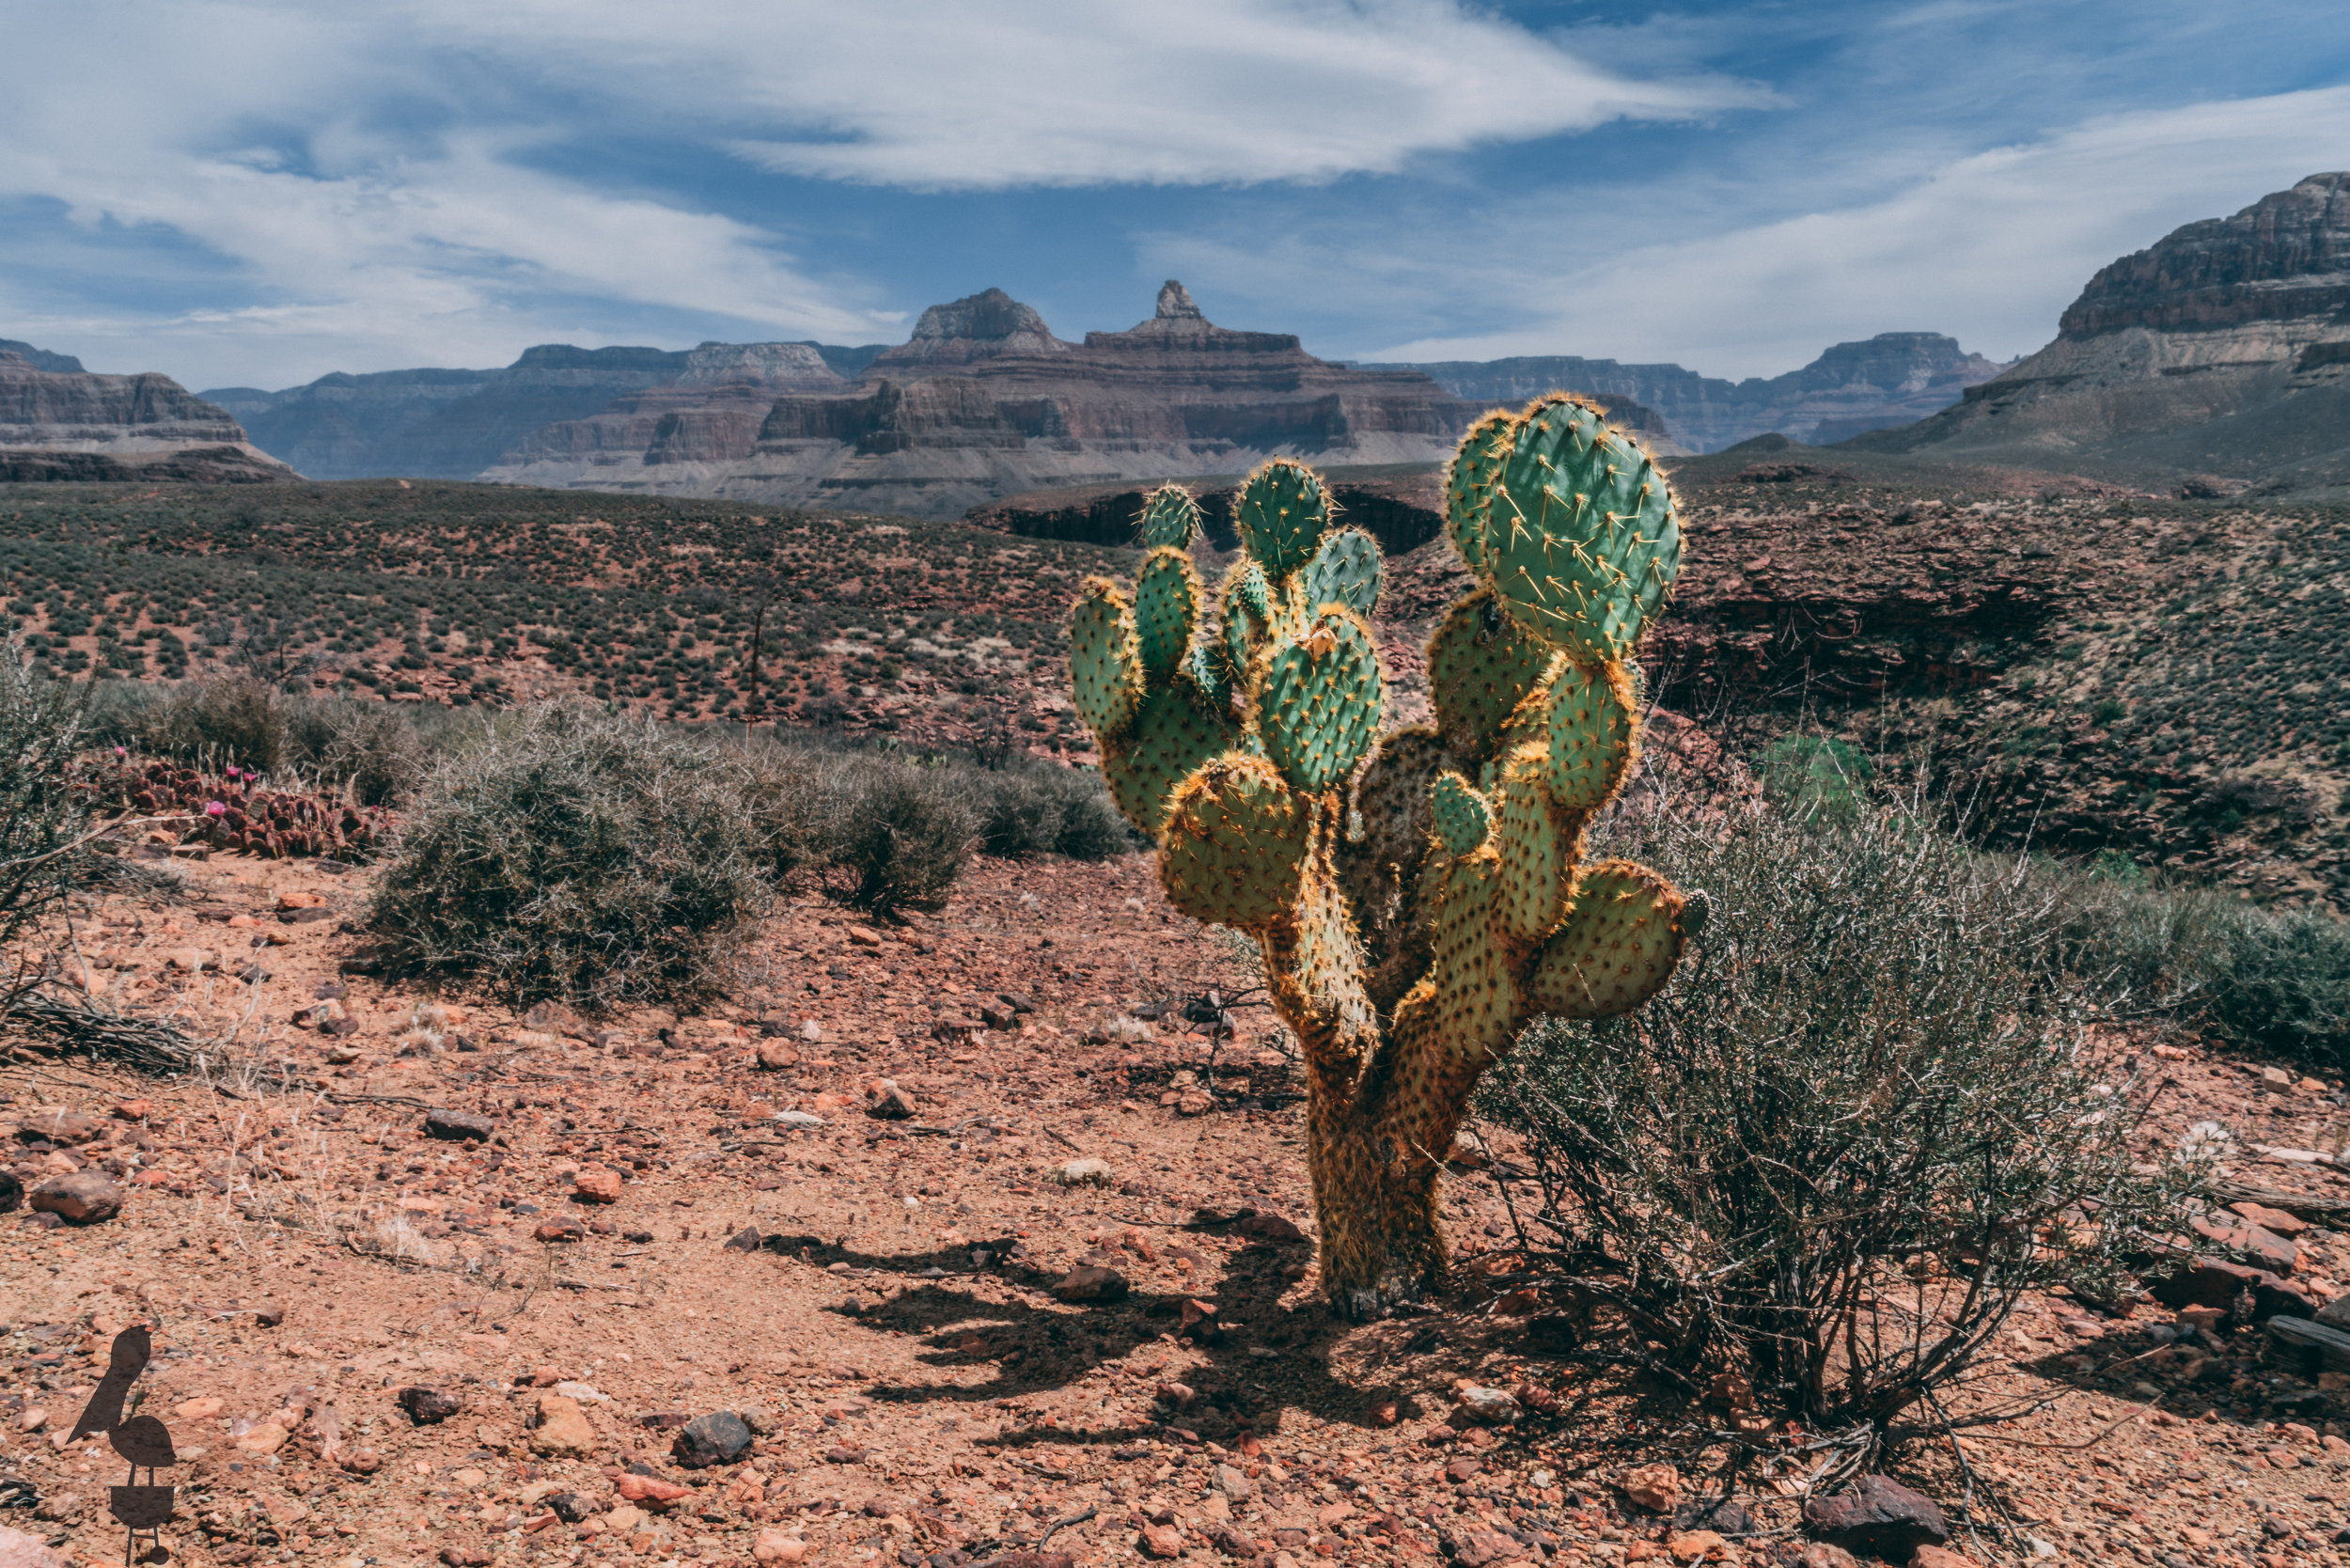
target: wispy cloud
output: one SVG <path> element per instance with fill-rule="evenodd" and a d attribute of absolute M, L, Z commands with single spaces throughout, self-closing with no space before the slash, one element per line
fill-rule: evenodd
<path fill-rule="evenodd" d="M 2107 117 L 2049 137 L 1953 160 L 1876 201 L 1630 250 L 1556 272 L 1523 266 L 1487 267 L 1485 284 L 1519 305 L 1522 320 L 1505 330 L 1395 343 L 1381 357 L 1431 360 L 1551 352 L 1684 363 L 1721 375 L 1772 374 L 1806 361 L 1830 341 L 1890 330 L 1942 330 L 1995 358 L 2030 352 L 2053 337 L 2057 317 L 2097 268 L 2187 222 L 2227 213 L 2350 157 L 2350 86 Z M 1570 239 L 1544 213 L 1513 212 L 1486 256 L 1555 256 Z"/>

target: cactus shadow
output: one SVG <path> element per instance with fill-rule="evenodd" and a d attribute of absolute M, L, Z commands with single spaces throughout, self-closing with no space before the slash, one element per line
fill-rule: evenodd
<path fill-rule="evenodd" d="M 943 1370 L 992 1366 L 994 1374 L 978 1382 L 907 1379 L 872 1385 L 868 1398 L 901 1403 L 950 1403 L 969 1406 L 1079 1389 L 1104 1362 L 1187 1337 L 1207 1361 L 1152 1380 L 1089 1390 L 1094 1409 L 1047 1412 L 1054 1420 L 1006 1433 L 1003 1446 L 1104 1446 L 1181 1432 L 1232 1447 L 1243 1435 L 1271 1435 L 1292 1409 L 1328 1420 L 1371 1428 L 1375 1406 L 1395 1397 L 1333 1377 L 1323 1352 L 1352 1327 L 1319 1303 L 1284 1312 L 1279 1300 L 1292 1287 L 1282 1269 L 1309 1256 L 1303 1247 L 1264 1243 L 1231 1255 L 1222 1278 L 1185 1292 L 1134 1291 L 1118 1301 L 1074 1306 L 991 1299 L 970 1284 L 981 1277 L 1042 1294 L 1060 1274 L 1010 1262 L 934 1278 L 956 1253 L 871 1254 L 833 1247 L 809 1262 L 837 1262 L 908 1280 L 912 1288 L 897 1299 L 843 1317 L 843 1332 L 864 1329 L 924 1337 L 923 1363 Z M 1127 1424 L 1123 1417 L 1149 1403 L 1157 1385 L 1180 1378 L 1194 1397 L 1145 1425 Z M 1229 1333 L 1183 1324 L 1187 1301 L 1213 1301 Z"/>

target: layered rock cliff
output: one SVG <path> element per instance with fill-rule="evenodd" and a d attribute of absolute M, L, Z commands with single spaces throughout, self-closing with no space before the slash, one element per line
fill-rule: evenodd
<path fill-rule="evenodd" d="M 1962 403 L 1915 427 L 1863 436 L 1854 444 L 1868 448 L 2056 467 L 2155 486 L 2219 480 L 2278 494 L 2350 489 L 2350 172 L 2312 176 L 2227 218 L 2192 223 L 2099 271 L 2060 319 L 2057 339 L 1993 380 L 1968 390 Z"/>
<path fill-rule="evenodd" d="M 669 387 L 536 433 L 484 477 L 516 482 L 713 494 L 773 504 L 823 505 L 948 517 L 1000 496 L 1035 489 L 1240 472 L 1277 452 L 1307 455 L 1322 464 L 1429 463 L 1441 460 L 1484 404 L 1457 399 L 1419 372 L 1356 369 L 1311 356 L 1292 335 L 1230 330 L 1212 323 L 1179 282 L 1163 287 L 1153 315 L 1127 332 L 1089 332 L 1079 344 L 1059 338 L 1035 310 L 995 289 L 926 310 L 908 341 L 876 355 L 852 384 L 788 389 L 769 396 L 755 430 L 748 419 L 762 389 L 745 382 L 725 388 Z M 1651 416 L 1633 406 L 1618 415 L 1636 424 Z"/>
<path fill-rule="evenodd" d="M 21 353 L 0 349 L 0 479 L 14 481 L 67 479 L 183 478 L 192 480 L 296 477 L 248 444 L 245 432 L 225 410 L 191 394 L 162 374 L 108 375 L 39 368 Z"/>
<path fill-rule="evenodd" d="M 1841 440 L 1868 431 L 1914 422 L 1957 401 L 1966 388 L 1991 379 L 2002 368 L 1937 333 L 1899 332 L 1831 346 L 1809 366 L 1777 377 L 1733 381 L 1702 375 L 1675 364 L 1630 364 L 1573 356 L 1527 356 L 1482 362 L 1442 362 L 1384 367 L 1419 369 L 1460 397 L 1512 404 L 1561 386 L 1637 400 L 1659 416 L 1654 430 L 1688 451 L 1715 452 L 1758 434 L 1776 431 L 1813 446 Z"/>
<path fill-rule="evenodd" d="M 82 373 L 86 368 L 78 357 L 39 349 L 26 341 L 0 338 L 0 353 L 13 353 L 37 369 L 55 372 Z"/>

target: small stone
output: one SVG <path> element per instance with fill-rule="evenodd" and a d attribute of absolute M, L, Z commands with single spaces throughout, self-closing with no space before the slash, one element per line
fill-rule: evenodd
<path fill-rule="evenodd" d="M 373 1474 L 380 1469 L 383 1462 L 380 1454 L 370 1448 L 363 1447 L 343 1451 L 338 1462 L 341 1467 L 351 1473 L 360 1475 Z"/>
<path fill-rule="evenodd" d="M 672 1453 L 680 1464 L 690 1469 L 734 1463 L 749 1450 L 754 1436 L 745 1423 L 732 1411 L 719 1411 L 698 1417 L 681 1429 L 673 1442 Z"/>
<path fill-rule="evenodd" d="M 537 1423 L 529 1437 L 533 1450 L 545 1457 L 584 1456 L 593 1451 L 596 1440 L 593 1428 L 579 1403 L 571 1398 L 544 1390 L 537 1395 L 535 1408 Z"/>
<path fill-rule="evenodd" d="M 861 924 L 852 924 L 847 929 L 848 939 L 852 945 L 869 948 L 879 948 L 884 944 L 882 936 L 868 927 Z"/>
<path fill-rule="evenodd" d="M 486 1143 L 495 1135 L 495 1123 L 488 1117 L 473 1113 L 446 1109 L 436 1109 L 428 1112 L 423 1129 L 431 1138 L 445 1140 L 478 1140 Z"/>
<path fill-rule="evenodd" d="M 1252 1484 L 1243 1472 L 1230 1465 L 1218 1464 L 1212 1474 L 1212 1485 L 1231 1504 L 1240 1504 L 1248 1501 L 1253 1492 Z"/>
<path fill-rule="evenodd" d="M 582 1169 L 574 1178 L 572 1198 L 580 1201 L 599 1203 L 611 1203 L 619 1201 L 622 1195 L 624 1184 L 620 1171 L 600 1167 Z"/>
<path fill-rule="evenodd" d="M 395 1397 L 396 1403 L 409 1415 L 415 1425 L 436 1424 L 461 1413 L 463 1402 L 457 1396 L 442 1389 L 427 1386 L 411 1386 L 400 1389 Z"/>
<path fill-rule="evenodd" d="M 2263 1083 L 2268 1086 L 2278 1088 L 2290 1088 L 2295 1080 L 2293 1074 L 2280 1068 L 2271 1066 L 2261 1070 L 2260 1078 Z"/>
<path fill-rule="evenodd" d="M 0 1526 L 0 1568 L 70 1568 L 69 1559 L 51 1549 L 39 1537 Z"/>
<path fill-rule="evenodd" d="M 55 1214 L 70 1224 L 92 1224 L 105 1221 L 119 1214 L 126 1196 L 125 1189 L 97 1170 L 86 1170 L 53 1177 L 33 1189 L 29 1201 L 33 1211 Z"/>
<path fill-rule="evenodd" d="M 665 1509 L 693 1495 L 694 1487 L 665 1481 L 657 1477 L 629 1473 L 621 1475 L 615 1482 L 616 1492 L 624 1501 L 649 1505 L 657 1510 Z"/>
<path fill-rule="evenodd" d="M 20 1121 L 17 1136 L 21 1141 L 77 1145 L 94 1141 L 105 1134 L 105 1123 L 99 1118 L 63 1107 L 48 1107 L 34 1112 Z"/>
<path fill-rule="evenodd" d="M 447 1568 L 486 1568 L 494 1560 L 492 1554 L 479 1548 L 459 1545 L 442 1547 L 437 1560 Z"/>
<path fill-rule="evenodd" d="M 1483 1426 L 1505 1426 L 1514 1424 L 1523 1416 L 1523 1407 L 1510 1393 L 1502 1389 L 1465 1384 L 1456 1391 L 1460 1417 Z"/>
<path fill-rule="evenodd" d="M 550 1218 L 540 1223 L 533 1231 L 535 1239 L 544 1243 L 575 1242 L 583 1240 L 587 1230 L 579 1220 L 568 1218 Z"/>
<path fill-rule="evenodd" d="M 1054 1171 L 1053 1180 L 1064 1186 L 1110 1186 L 1113 1181 L 1112 1169 L 1106 1161 L 1093 1156 L 1070 1161 Z"/>
<path fill-rule="evenodd" d="M 1909 1568 L 1975 1568 L 1970 1560 L 1962 1553 L 1931 1544 L 1920 1544 L 1916 1549 L 1910 1560 Z"/>
<path fill-rule="evenodd" d="M 1905 1562 L 1919 1544 L 1945 1545 L 1950 1534 L 1943 1513 L 1931 1499 L 1882 1475 L 1863 1476 L 1850 1490 L 1831 1497 L 1809 1499 L 1803 1507 L 1804 1521 L 1812 1533 L 1854 1552 Z"/>
<path fill-rule="evenodd" d="M 1206 1114 L 1214 1108 L 1214 1098 L 1206 1092 L 1196 1089 L 1180 1093 L 1175 1097 L 1174 1107 L 1179 1115 L 1189 1118 Z"/>
<path fill-rule="evenodd" d="M 1444 1473 L 1447 1480 L 1455 1484 L 1465 1483 L 1483 1471 L 1483 1466 L 1481 1461 L 1473 1457 L 1462 1456 L 1450 1460 L 1445 1467 Z"/>
<path fill-rule="evenodd" d="M 763 1245 L 763 1233 L 755 1226 L 749 1226 L 734 1234 L 724 1244 L 723 1250 L 742 1252 L 758 1252 Z"/>
<path fill-rule="evenodd" d="M 882 1078 L 867 1089 L 866 1115 L 879 1119 L 896 1121 L 911 1119 L 916 1113 L 916 1107 L 914 1098 L 891 1080 Z"/>
<path fill-rule="evenodd" d="M 2279 1236 L 2290 1238 L 2300 1234 L 2309 1229 L 2308 1222 L 2289 1213 L 2248 1200 L 2231 1203 L 2228 1207 L 2254 1226 L 2264 1229 Z"/>
<path fill-rule="evenodd" d="M 1859 1568 L 1856 1559 L 1849 1552 L 1839 1546 L 1825 1543 L 1810 1543 L 1804 1547 L 1798 1560 L 1799 1568 Z"/>
<path fill-rule="evenodd" d="M 266 1301 L 254 1310 L 254 1316 L 257 1325 L 266 1327 L 276 1327 L 283 1324 L 287 1310 L 281 1302 Z"/>
<path fill-rule="evenodd" d="M 1668 1553 L 1677 1562 L 1693 1563 L 1713 1558 L 1717 1560 L 1727 1552 L 1728 1544 L 1721 1535 L 1710 1530 L 1678 1531 L 1668 1535 L 1665 1544 Z"/>
<path fill-rule="evenodd" d="M 225 1403 L 221 1398 L 206 1396 L 187 1399 L 173 1406 L 172 1414 L 186 1420 L 198 1421 L 217 1419 L 225 1408 Z"/>
<path fill-rule="evenodd" d="M 1174 1525 L 1145 1525 L 1141 1532 L 1140 1544 L 1145 1554 L 1152 1559 L 1169 1560 L 1181 1557 L 1183 1547 L 1182 1532 Z"/>
<path fill-rule="evenodd" d="M 1051 1294 L 1065 1303 L 1105 1303 L 1122 1300 L 1129 1293 L 1129 1282 L 1116 1270 L 1097 1265 L 1082 1265 L 1073 1269 L 1051 1288 Z"/>
<path fill-rule="evenodd" d="M 118 1119 L 133 1122 L 145 1121 L 151 1109 L 151 1101 L 146 1098 L 137 1098 L 118 1102 L 110 1108 L 110 1114 Z"/>
<path fill-rule="evenodd" d="M 1293 1222 L 1278 1215 L 1266 1212 L 1257 1212 L 1243 1217 L 1235 1228 L 1238 1232 L 1255 1239 L 1280 1244 L 1302 1244 L 1309 1240 L 1305 1231 Z"/>
<path fill-rule="evenodd" d="M 759 1563 L 776 1565 L 787 1568 L 801 1561 L 807 1551 L 805 1541 L 776 1527 L 767 1527 L 760 1529 L 753 1543 L 752 1555 Z"/>
<path fill-rule="evenodd" d="M 1619 1487 L 1635 1506 L 1652 1513 L 1669 1513 L 1679 1505 L 1681 1479 L 1676 1468 L 1670 1465 L 1657 1464 L 1629 1468 L 1619 1481 Z"/>
<path fill-rule="evenodd" d="M 983 1004 L 979 1011 L 979 1019 L 988 1028 L 1000 1031 L 1010 1031 L 1018 1027 L 1017 1013 L 1010 1008 L 998 1004 Z"/>
<path fill-rule="evenodd" d="M 50 1412 L 45 1406 L 36 1404 L 28 1407 L 19 1414 L 16 1419 L 16 1426 L 19 1431 L 29 1434 L 40 1431 L 48 1420 Z"/>
<path fill-rule="evenodd" d="M 799 1051 L 781 1041 L 765 1041 L 757 1048 L 756 1057 L 759 1068 L 765 1071 L 778 1071 L 797 1065 L 800 1059 Z M 780 1534 L 771 1530 L 763 1533 Z"/>

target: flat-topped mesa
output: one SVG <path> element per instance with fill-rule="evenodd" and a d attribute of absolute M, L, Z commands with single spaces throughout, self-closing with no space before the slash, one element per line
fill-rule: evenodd
<path fill-rule="evenodd" d="M 2177 228 L 2155 244 L 2101 268 L 2060 320 L 2060 338 L 2080 340 L 2135 326 L 2168 331 L 2229 327 L 2257 321 L 2331 316 L 2350 308 L 2350 171 L 2313 175 L 2285 191 L 2272 194 L 2230 217 L 2198 221 Z"/>
<path fill-rule="evenodd" d="M 846 390 L 847 384 L 826 362 L 812 342 L 772 342 L 731 344 L 713 340 L 702 343 L 687 354 L 684 373 L 679 378 L 678 385 L 703 386 L 732 381 L 747 381 L 798 390 Z"/>
<path fill-rule="evenodd" d="M 292 472 L 254 448 L 235 418 L 160 373 L 116 375 L 40 369 L 22 353 L 0 350 L 0 477 L 15 479 L 107 479 L 149 478 L 196 480 L 291 478 Z"/>

